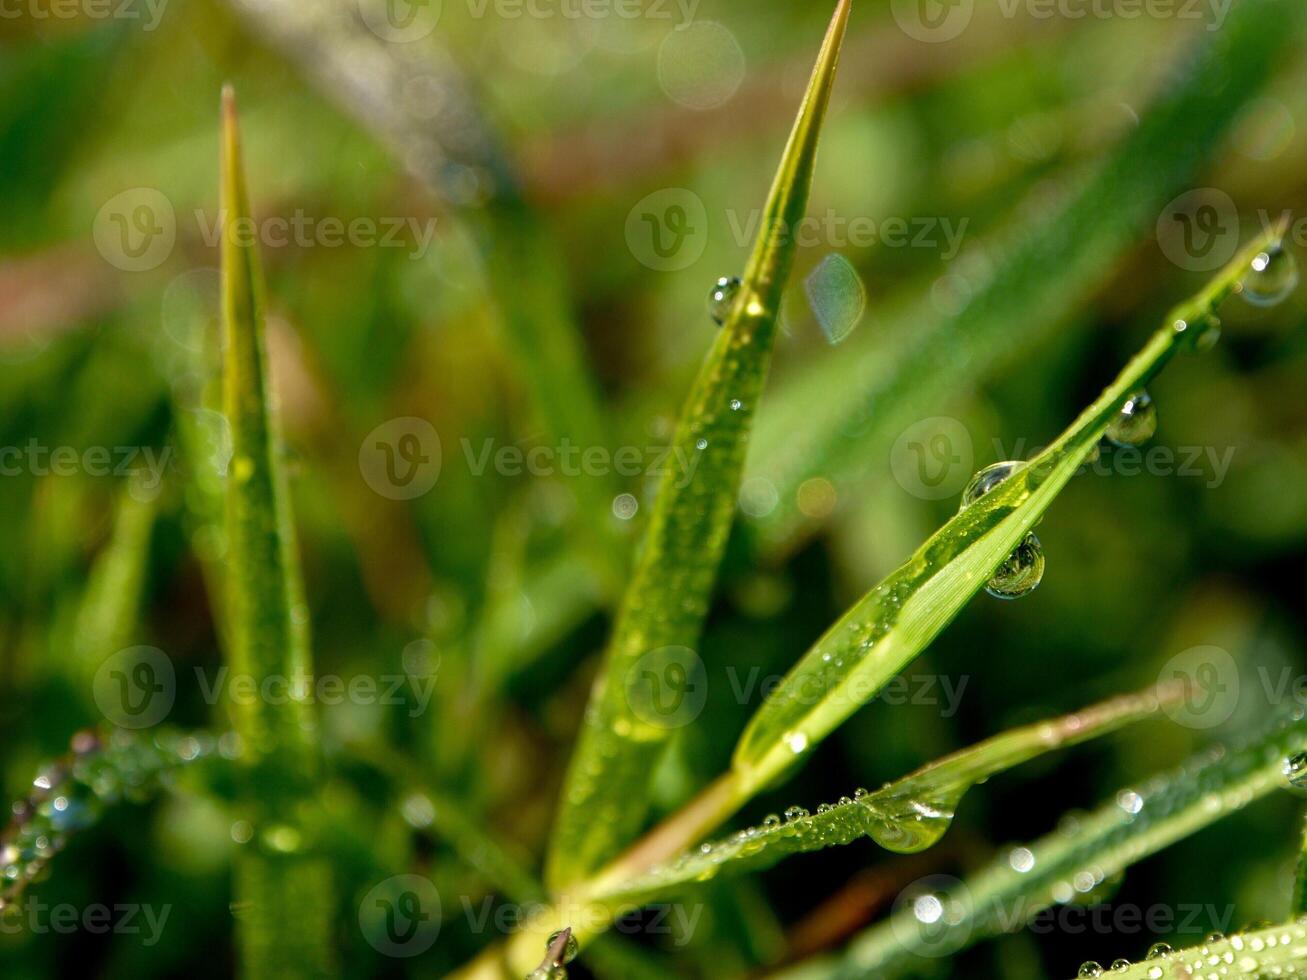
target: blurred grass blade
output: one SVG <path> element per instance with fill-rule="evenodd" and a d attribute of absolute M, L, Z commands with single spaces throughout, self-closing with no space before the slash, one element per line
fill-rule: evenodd
<path fill-rule="evenodd" d="M 278 429 L 272 405 L 263 309 L 263 281 L 256 245 L 239 230 L 251 217 L 243 170 L 234 94 L 225 89 L 222 116 L 222 286 L 224 353 L 224 410 L 230 427 L 232 451 L 226 490 L 227 571 L 225 585 L 232 672 L 261 686 L 272 679 L 284 688 L 286 697 L 231 698 L 230 711 L 242 743 L 245 803 L 256 836 L 239 859 L 237 889 L 242 972 L 247 979 L 330 976 L 330 882 L 327 864 L 314 853 L 307 811 L 318 793 L 319 753 L 310 695 L 312 678 L 306 612 Z"/>
<path fill-rule="evenodd" d="M 919 922 L 914 915 L 915 901 L 907 901 L 890 919 L 862 933 L 839 961 L 801 974 L 810 978 L 894 977 L 920 966 L 923 956 L 950 955 L 988 935 L 1017 929 L 1052 904 L 1084 897 L 1137 862 L 1283 786 L 1284 760 L 1307 747 L 1307 727 L 1300 707 L 1274 721 L 1258 735 L 1228 746 L 1215 745 L 1166 775 L 1154 777 L 1138 788 L 1123 788 L 1110 803 L 1065 824 L 1063 828 L 1029 845 L 1004 851 L 992 864 L 949 893 L 936 896 L 945 911 L 938 921 Z"/>
<path fill-rule="evenodd" d="M 74 669 L 79 688 L 89 693 L 96 672 L 107 657 L 130 644 L 138 621 L 152 533 L 157 514 L 158 492 L 144 490 L 136 478 L 130 478 L 120 490 L 115 508 L 112 536 L 107 546 L 94 562 L 75 618 L 73 640 Z"/>
<path fill-rule="evenodd" d="M 1077 470 L 1084 464 L 1125 402 L 1164 366 L 1173 354 L 1211 323 L 1215 307 L 1239 286 L 1253 256 L 1284 234 L 1279 228 L 1266 230 L 1219 272 L 1201 293 L 1172 311 L 1158 331 L 1091 406 L 1041 454 L 1017 468 L 1008 478 L 961 511 L 924 543 L 906 563 L 869 592 L 809 650 L 753 716 L 737 747 L 734 762 L 736 776 L 748 793 L 770 782 L 875 695 L 943 629 L 1021 543 Z"/>
<path fill-rule="evenodd" d="M 1253 929 L 1225 938 L 1207 940 L 1201 946 L 1177 949 L 1149 956 L 1142 961 L 1123 968 L 1113 967 L 1109 975 L 1120 980 L 1194 980 L 1198 978 L 1235 976 L 1257 980 L 1301 976 L 1307 971 L 1307 922 L 1295 921 Z"/>
<path fill-rule="evenodd" d="M 863 791 L 810 815 L 806 810 L 788 813 L 785 822 L 768 822 L 701 848 L 633 880 L 620 883 L 611 892 L 590 893 L 597 900 L 643 901 L 677 886 L 710 879 L 720 871 L 741 871 L 768 867 L 787 855 L 843 845 L 868 835 L 885 848 L 907 854 L 933 845 L 946 832 L 964 792 L 987 778 L 1058 748 L 1074 745 L 1156 714 L 1164 699 L 1175 699 L 1183 690 L 1175 685 L 1111 699 L 1069 715 L 1011 730 L 929 764 L 910 775 L 871 793 Z"/>
<path fill-rule="evenodd" d="M 322 90 L 390 150 L 391 154 L 459 215 L 473 233 L 486 268 L 488 299 L 499 313 L 508 341 L 507 346 L 540 419 L 555 437 L 585 447 L 608 445 L 606 420 L 575 321 L 562 252 L 547 227 L 526 203 L 510 162 L 462 70 L 437 35 L 416 44 L 392 43 L 367 25 L 387 22 L 389 0 L 362 0 L 344 5 L 330 0 L 264 0 L 258 4 L 229 0 L 231 6 L 297 61 Z M 577 527 L 598 577 L 606 582 L 621 574 L 604 522 L 583 519 Z M 578 482 L 579 515 L 607 512 L 616 489 L 605 475 Z M 411 96 L 417 90 L 428 94 L 420 101 Z"/>
<path fill-rule="evenodd" d="M 69 836 L 95 825 L 106 808 L 125 801 L 144 802 L 156 794 L 173 769 L 212 756 L 217 740 L 205 733 L 186 735 L 170 731 L 134 732 L 118 729 L 105 739 L 88 730 L 72 737 L 69 754 L 42 767 L 33 781 L 31 795 L 11 806 L 12 820 L 0 836 L 0 912 L 20 897 L 27 886 L 42 875 L 53 858 L 66 844 Z"/>
<path fill-rule="evenodd" d="M 686 720 L 670 715 L 665 719 L 632 697 L 630 679 L 659 684 L 678 666 L 683 672 L 698 640 L 734 512 L 751 420 L 763 387 L 773 345 L 781 294 L 793 255 L 793 236 L 785 234 L 805 213 L 820 128 L 827 107 L 851 0 L 839 0 L 766 205 L 763 222 L 734 303 L 692 387 L 672 441 L 675 458 L 694 462 L 688 483 L 671 467 L 661 477 L 653 510 L 571 760 L 550 847 L 546 880 L 555 889 L 592 873 L 633 838 L 646 816 L 651 770 L 675 727 Z"/>
<path fill-rule="evenodd" d="M 1223 134 L 1267 78 L 1302 20 L 1302 6 L 1263 0 L 1235 4 L 1220 31 L 1203 32 L 1196 51 L 1168 72 L 1169 86 L 1105 163 L 1061 207 L 1039 209 L 1044 215 L 996 258 L 994 271 L 968 283 L 974 294 L 960 314 L 944 316 L 925 296 L 907 306 L 875 332 L 863 331 L 787 379 L 759 416 L 747 477 L 774 487 L 777 504 L 766 516 L 750 522 L 762 551 L 770 554 L 790 548 L 815 523 L 797 509 L 797 490 L 806 479 L 821 476 L 843 493 L 873 471 L 889 476 L 885 464 L 895 438 L 911 423 L 940 412 L 940 406 L 1058 328 L 1099 289 L 1123 255 L 1156 220 L 1169 198 L 1184 190 L 1202 164 L 1220 147 Z"/>

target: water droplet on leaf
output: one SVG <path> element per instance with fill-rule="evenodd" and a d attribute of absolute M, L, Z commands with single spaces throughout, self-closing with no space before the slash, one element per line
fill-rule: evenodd
<path fill-rule="evenodd" d="M 986 586 L 986 591 L 997 598 L 1014 599 L 1028 594 L 1040 585 L 1045 567 L 1045 559 L 1039 539 L 1031 532 L 999 567 Z M 1019 461 L 1005 461 L 990 465 L 976 473 L 963 491 L 960 511 L 964 509 L 1005 481 L 1025 464 Z"/>
<path fill-rule="evenodd" d="M 575 935 L 569 932 L 563 952 L 561 963 L 565 964 L 570 962 L 575 959 L 579 952 L 579 943 Z M 552 947 L 562 934 L 562 930 L 558 930 L 551 934 L 546 943 L 547 950 Z"/>
<path fill-rule="evenodd" d="M 1254 257 L 1242 282 L 1242 295 L 1249 304 L 1261 307 L 1273 306 L 1284 300 L 1296 288 L 1298 281 L 1298 271 L 1296 262 L 1292 254 L 1284 250 L 1281 245 L 1277 244 L 1259 253 Z"/>
<path fill-rule="evenodd" d="M 1136 447 L 1141 445 L 1155 434 L 1157 426 L 1157 413 L 1155 404 L 1149 394 L 1141 389 L 1129 397 L 1114 420 L 1107 426 L 1106 437 L 1112 442 L 1121 447 Z"/>
<path fill-rule="evenodd" d="M 730 313 L 741 286 L 741 279 L 735 276 L 719 278 L 714 284 L 710 291 L 708 299 L 708 311 L 713 320 L 719 325 L 724 324 Z"/>

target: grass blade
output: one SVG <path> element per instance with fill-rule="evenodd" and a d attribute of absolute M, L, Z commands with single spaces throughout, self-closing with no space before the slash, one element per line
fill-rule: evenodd
<path fill-rule="evenodd" d="M 1215 307 L 1239 286 L 1253 256 L 1283 235 L 1283 230 L 1275 227 L 1259 236 L 1237 256 L 1199 294 L 1170 313 L 1158 331 L 1089 408 L 1043 452 L 946 523 L 907 562 L 867 594 L 804 655 L 754 716 L 737 746 L 734 763 L 737 778 L 748 791 L 766 785 L 845 720 L 926 647 L 1017 548 L 1078 469 L 1084 464 L 1125 402 L 1166 364 L 1176 351 L 1210 324 Z"/>
<path fill-rule="evenodd" d="M 669 470 L 662 476 L 653 510 L 571 762 L 549 853 L 547 883 L 556 888 L 574 882 L 602 865 L 634 837 L 647 813 L 648 773 L 674 729 L 635 710 L 626 681 L 644 658 L 659 658 L 663 650 L 696 645 L 734 512 L 750 426 L 769 365 L 781 295 L 793 256 L 793 236 L 785 234 L 805 213 L 820 127 L 829 98 L 851 1 L 839 1 L 767 202 L 760 230 L 733 306 L 691 390 L 673 440 L 673 453 L 698 463 L 692 479 L 685 485 Z"/>
<path fill-rule="evenodd" d="M 314 854 L 307 812 L 318 792 L 319 756 L 310 692 L 311 671 L 307 619 L 277 424 L 272 406 L 263 310 L 263 280 L 256 244 L 238 234 L 240 225 L 250 220 L 234 95 L 224 90 L 222 121 L 222 283 L 224 350 L 224 409 L 230 427 L 232 451 L 226 487 L 227 572 L 225 583 L 232 672 L 262 685 L 271 678 L 285 685 L 287 698 L 233 698 L 230 709 L 243 749 L 244 801 L 255 836 L 238 862 L 237 894 L 242 971 L 247 978 L 330 976 L 330 882 L 327 864 Z"/>
<path fill-rule="evenodd" d="M 1245 104 L 1264 85 L 1287 41 L 1297 36 L 1303 11 L 1271 0 L 1236 3 L 1221 31 L 1206 33 L 1193 57 L 1174 71 L 1174 86 L 1143 115 L 1139 125 L 1078 190 L 1008 247 L 961 314 L 945 317 L 925 298 L 910 304 L 877 331 L 857 334 L 780 385 L 758 420 L 747 478 L 767 481 L 776 491 L 777 507 L 750 524 L 764 553 L 788 549 L 814 523 L 797 510 L 796 490 L 807 479 L 821 475 L 842 491 L 866 477 L 871 466 L 885 460 L 896 436 L 910 423 L 934 413 L 952 396 L 1062 326 L 1107 278 L 1113 267 L 1220 145 L 1222 136 Z M 800 426 L 805 438 L 793 438 Z"/>
<path fill-rule="evenodd" d="M 985 936 L 1017 929 L 1051 904 L 1082 895 L 1136 863 L 1282 786 L 1284 760 L 1307 746 L 1307 727 L 1300 710 L 1278 719 L 1257 736 L 1227 747 L 1217 745 L 1166 775 L 1155 777 L 1137 789 L 1122 789 L 1116 799 L 1041 840 L 1007 853 L 950 895 L 938 896 L 946 911 L 942 920 L 928 926 L 915 919 L 911 902 L 888 920 L 861 934 L 840 961 L 804 976 L 836 978 L 895 976 L 921 963 L 920 956 L 953 953 Z"/>
<path fill-rule="evenodd" d="M 785 856 L 846 844 L 868 835 L 888 849 L 903 853 L 916 852 L 936 843 L 951 823 L 956 807 L 967 790 L 989 777 L 1058 748 L 1074 745 L 1156 714 L 1164 700 L 1179 695 L 1179 686 L 1115 698 L 1067 716 L 1017 728 L 945 757 L 875 792 L 862 791 L 809 815 L 806 810 L 787 814 L 786 822 L 768 822 L 696 850 L 641 877 L 619 884 L 613 892 L 595 893 L 591 897 L 605 900 L 642 901 L 680 885 L 707 880 L 721 871 L 752 870 L 770 866 Z"/>
<path fill-rule="evenodd" d="M 95 673 L 107 657 L 128 645 L 137 626 L 149 557 L 149 547 L 158 507 L 158 493 L 145 493 L 136 481 L 130 480 L 120 489 L 115 508 L 113 532 L 109 543 L 93 564 L 75 619 L 73 638 L 73 670 L 78 683 L 90 691 Z"/>
<path fill-rule="evenodd" d="M 1255 929 L 1198 946 L 1150 955 L 1143 961 L 1121 969 L 1114 965 L 1110 976 L 1124 980 L 1193 980 L 1200 977 L 1234 975 L 1247 978 L 1299 977 L 1307 967 L 1307 922 L 1297 921 Z"/>

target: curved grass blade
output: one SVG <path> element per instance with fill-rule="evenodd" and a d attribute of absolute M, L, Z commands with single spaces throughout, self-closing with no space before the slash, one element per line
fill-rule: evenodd
<path fill-rule="evenodd" d="M 864 597 L 811 648 L 754 715 L 737 746 L 733 767 L 737 777 L 749 790 L 766 785 L 845 720 L 926 647 L 1008 558 L 1087 459 L 1128 398 L 1158 372 L 1182 345 L 1187 346 L 1212 323 L 1215 309 L 1240 284 L 1253 256 L 1284 235 L 1280 227 L 1266 230 L 1219 272 L 1202 292 L 1172 311 L 1158 331 L 1089 408 L 1043 452 L 1017 469 L 1010 477 L 961 511 L 924 543 L 911 558 Z"/>
<path fill-rule="evenodd" d="M 766 481 L 776 489 L 777 506 L 764 517 L 749 521 L 762 551 L 771 554 L 789 549 L 815 523 L 797 510 L 797 489 L 808 478 L 823 476 L 841 490 L 854 486 L 887 457 L 894 439 L 911 423 L 934 413 L 950 398 L 1065 324 L 1107 278 L 1118 261 L 1221 144 L 1222 135 L 1270 75 L 1286 45 L 1301 34 L 1303 10 L 1270 0 L 1252 0 L 1234 5 L 1221 31 L 1205 33 L 1195 53 L 1170 73 L 1174 81 L 1109 158 L 1082 186 L 997 256 L 994 271 L 979 283 L 967 307 L 954 317 L 941 314 L 925 297 L 906 305 L 879 330 L 853 336 L 779 385 L 758 420 L 747 478 Z"/>
<path fill-rule="evenodd" d="M 257 685 L 280 680 L 287 697 L 233 698 L 229 709 L 242 744 L 243 800 L 256 836 L 238 862 L 237 885 L 242 971 L 247 978 L 330 977 L 330 876 L 327 864 L 315 852 L 307 814 L 318 793 L 319 751 L 310 694 L 311 669 L 307 620 L 277 422 L 273 412 L 263 310 L 263 280 L 256 245 L 236 231 L 250 217 L 234 97 L 230 88 L 224 90 L 222 121 L 222 267 L 224 407 L 233 447 L 226 488 L 227 549 L 224 594 L 233 675 L 251 677 Z"/>
<path fill-rule="evenodd" d="M 1008 851 L 963 885 L 947 893 L 933 895 L 942 913 L 918 918 L 915 910 L 935 903 L 908 902 L 888 920 L 862 933 L 839 961 L 806 970 L 802 976 L 815 978 L 892 977 L 908 971 L 925 956 L 949 955 L 986 936 L 1018 929 L 1045 908 L 1088 894 L 1135 863 L 1283 786 L 1284 760 L 1307 747 L 1307 726 L 1301 706 L 1278 718 L 1257 736 L 1229 746 L 1215 745 L 1167 775 L 1155 777 L 1137 789 L 1123 788 L 1114 800 L 1034 843 Z"/>
<path fill-rule="evenodd" d="M 860 791 L 810 815 L 806 810 L 788 811 L 784 823 L 773 819 L 693 851 L 663 867 L 589 896 L 598 900 L 642 901 L 680 885 L 708 880 L 722 871 L 740 871 L 769 867 L 785 856 L 847 844 L 867 835 L 889 850 L 908 854 L 932 846 L 947 830 L 962 796 L 977 783 L 1047 752 L 1080 743 L 1156 714 L 1163 702 L 1178 699 L 1184 689 L 1177 684 L 1136 694 L 1120 696 L 1069 715 L 1017 728 L 945 757 L 874 792 Z"/>
<path fill-rule="evenodd" d="M 157 793 L 176 768 L 212 756 L 217 740 L 204 733 L 188 735 L 165 730 L 146 734 L 118 729 L 105 739 L 91 731 L 80 732 L 71 739 L 69 754 L 41 768 L 34 780 L 31 795 L 11 807 L 12 820 L 0 838 L 0 913 L 19 899 L 28 885 L 41 879 L 48 871 L 49 862 L 65 847 L 68 836 L 92 826 L 107 807 L 126 801 L 143 802 Z"/>
<path fill-rule="evenodd" d="M 1142 961 L 1123 968 L 1114 964 L 1110 974 L 1104 970 L 1102 975 L 1125 980 L 1194 980 L 1198 978 L 1234 976 L 1254 980 L 1300 976 L 1307 971 L 1307 922 L 1300 920 L 1251 930 L 1219 940 L 1210 940 L 1199 946 L 1172 950 L 1159 948 Z"/>
<path fill-rule="evenodd" d="M 695 465 L 688 483 L 670 469 L 661 478 L 654 507 L 594 690 L 567 776 L 548 859 L 547 884 L 557 889 L 594 871 L 632 839 L 647 814 L 649 772 L 674 729 L 677 720 L 638 710 L 631 695 L 630 678 L 648 666 L 656 684 L 682 648 L 696 645 L 735 508 L 749 430 L 769 364 L 782 290 L 793 258 L 793 236 L 785 234 L 805 213 L 820 128 L 831 91 L 851 0 L 839 1 L 767 202 L 760 230 L 733 306 L 689 394 L 673 439 L 673 452 Z"/>

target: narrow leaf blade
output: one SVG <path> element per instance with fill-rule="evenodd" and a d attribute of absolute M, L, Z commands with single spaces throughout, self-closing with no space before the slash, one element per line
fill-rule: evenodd
<path fill-rule="evenodd" d="M 1238 287 L 1252 256 L 1283 234 L 1279 228 L 1265 230 L 1214 277 L 1203 291 L 1176 309 L 1092 405 L 1044 451 L 957 514 L 920 547 L 908 561 L 868 593 L 810 649 L 753 716 L 735 751 L 734 769 L 741 780 L 754 788 L 767 784 L 871 698 L 930 643 L 1015 550 L 1089 456 L 1126 400 L 1152 378 L 1207 320 L 1217 305 Z"/>
<path fill-rule="evenodd" d="M 820 127 L 828 103 L 851 1 L 839 1 L 767 202 L 762 225 L 733 307 L 693 385 L 674 436 L 672 452 L 694 462 L 693 478 L 686 484 L 668 470 L 661 479 L 654 507 L 594 690 L 567 776 L 548 859 L 547 883 L 557 888 L 584 877 L 618 852 L 636 833 L 647 812 L 649 772 L 682 717 L 663 718 L 632 697 L 630 680 L 650 669 L 655 684 L 671 662 L 685 668 L 685 650 L 697 644 L 735 508 L 751 420 L 764 383 L 774 339 L 781 294 L 793 255 L 792 236 L 784 234 L 805 212 Z"/>
<path fill-rule="evenodd" d="M 989 777 L 1058 748 L 1074 745 L 1154 715 L 1165 700 L 1176 698 L 1182 689 L 1175 686 L 1117 697 L 1066 716 L 1017 728 L 945 757 L 872 793 L 863 791 L 810 815 L 805 811 L 773 826 L 765 823 L 694 851 L 664 866 L 592 896 L 600 901 L 641 901 L 682 885 L 703 881 L 725 871 L 735 872 L 769 867 L 786 856 L 846 844 L 868 835 L 885 848 L 903 853 L 917 852 L 937 842 L 950 824 L 959 801 L 969 788 Z"/>

